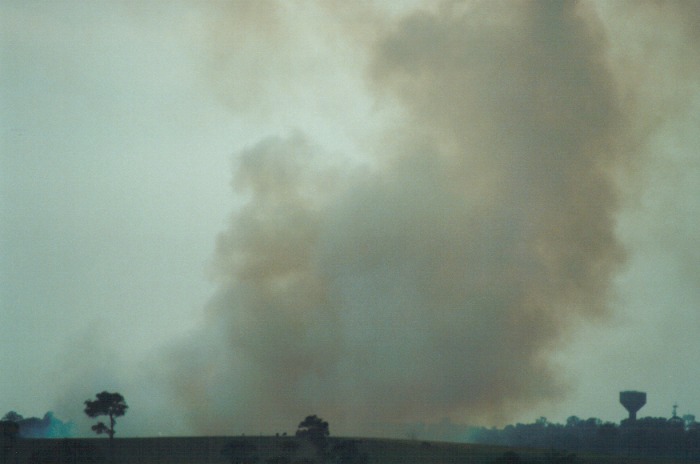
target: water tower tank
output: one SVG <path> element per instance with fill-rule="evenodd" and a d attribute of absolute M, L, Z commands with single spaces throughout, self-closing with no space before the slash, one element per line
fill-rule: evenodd
<path fill-rule="evenodd" d="M 629 420 L 636 420 L 636 414 L 646 403 L 646 392 L 630 391 L 624 391 L 620 392 L 619 399 L 621 404 L 626 408 L 629 413 Z"/>

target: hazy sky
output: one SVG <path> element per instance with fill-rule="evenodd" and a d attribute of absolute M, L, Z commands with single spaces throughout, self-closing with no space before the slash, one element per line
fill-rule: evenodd
<path fill-rule="evenodd" d="M 675 401 L 681 414 L 700 414 L 700 33 L 700 3 L 693 0 L 612 2 L 421 1 L 5 1 L 0 4 L 0 414 L 13 409 L 29 417 L 51 410 L 89 432 L 81 403 L 103 389 L 122 392 L 131 408 L 117 427 L 121 435 L 291 432 L 305 414 L 317 414 L 330 422 L 332 433 L 382 432 L 382 425 L 442 421 L 486 426 L 546 417 L 562 423 L 569 414 L 618 421 L 626 415 L 616 398 L 620 389 L 646 390 L 649 402 L 638 414 L 668 417 Z"/>

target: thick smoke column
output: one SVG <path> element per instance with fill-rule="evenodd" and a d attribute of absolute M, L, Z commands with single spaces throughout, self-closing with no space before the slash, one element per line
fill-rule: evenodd
<path fill-rule="evenodd" d="M 574 2 L 488 2 L 457 6 L 447 2 L 434 13 L 415 12 L 390 28 L 371 50 L 370 84 L 381 101 L 394 101 L 402 111 L 401 122 L 385 135 L 391 143 L 376 152 L 372 169 L 349 169 L 334 165 L 304 134 L 268 138 L 240 153 L 233 185 L 246 201 L 218 241 L 213 272 L 221 288 L 207 309 L 208 327 L 198 352 L 182 352 L 175 384 L 199 433 L 289 430 L 306 414 L 316 413 L 329 420 L 337 432 L 371 432 L 371 424 L 450 419 L 464 423 L 507 419 L 512 412 L 561 395 L 567 389 L 548 363 L 548 355 L 577 320 L 605 317 L 610 281 L 625 255 L 614 235 L 617 195 L 610 175 L 626 157 L 625 124 L 605 58 L 606 44 L 593 13 Z"/>

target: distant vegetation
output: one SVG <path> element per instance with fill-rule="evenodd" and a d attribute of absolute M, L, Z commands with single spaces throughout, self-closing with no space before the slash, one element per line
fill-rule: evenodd
<path fill-rule="evenodd" d="M 8 423 L 14 423 L 18 430 L 17 437 L 22 438 L 66 438 L 73 435 L 74 428 L 74 424 L 70 422 L 64 422 L 54 416 L 53 412 L 49 411 L 42 418 L 34 417 L 25 417 L 15 411 L 10 411 L 2 417 L 3 428 L 11 427 Z"/>
<path fill-rule="evenodd" d="M 578 453 L 582 452 L 621 455 L 680 459 L 689 462 L 700 462 L 700 423 L 693 421 L 685 421 L 676 417 L 671 419 L 647 417 L 633 421 L 626 419 L 619 425 L 594 418 L 583 420 L 572 415 L 565 425 L 552 423 L 543 418 L 531 424 L 509 425 L 502 429 L 477 428 L 472 430 L 469 441 L 476 443 L 516 447 L 527 447 L 545 449 L 564 449 Z"/>
<path fill-rule="evenodd" d="M 0 464 L 85 463 L 117 462 L 136 463 L 166 462 L 252 464 L 340 464 L 401 463 L 422 464 L 455 463 L 508 464 L 547 464 L 640 463 L 649 458 L 666 463 L 700 462 L 700 424 L 691 416 L 669 419 L 648 417 L 635 420 L 625 420 L 619 425 L 594 418 L 583 420 L 572 415 L 564 424 L 551 423 L 543 417 L 531 424 L 510 425 L 503 428 L 471 428 L 469 440 L 477 445 L 410 440 L 346 439 L 331 437 L 329 423 L 316 415 L 306 416 L 298 425 L 294 436 L 259 437 L 213 438 L 122 439 L 113 443 L 116 418 L 124 415 L 128 408 L 122 394 L 102 392 L 93 400 L 85 400 L 85 413 L 90 417 L 109 416 L 109 425 L 99 421 L 92 429 L 99 434 L 108 434 L 109 441 L 72 439 L 54 440 L 34 440 L 30 434 L 63 423 L 47 413 L 44 419 L 26 418 L 14 411 L 8 412 L 0 422 Z M 48 437 L 52 435 L 37 433 L 36 437 Z M 155 461 L 143 460 L 150 455 Z"/>

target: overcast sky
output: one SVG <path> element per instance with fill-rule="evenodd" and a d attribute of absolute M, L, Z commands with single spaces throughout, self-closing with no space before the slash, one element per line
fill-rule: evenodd
<path fill-rule="evenodd" d="M 699 2 L 603 2 L 237 1 L 8 1 L 0 5 L 0 411 L 39 416 L 50 410 L 89 433 L 81 403 L 101 390 L 120 391 L 132 407 L 117 429 L 123 435 L 290 432 L 305 414 L 318 414 L 330 422 L 333 431 L 357 434 L 383 423 L 439 422 L 484 425 L 548 418 L 561 423 L 570 415 L 616 421 L 626 416 L 616 397 L 622 389 L 646 390 L 649 402 L 639 414 L 668 417 L 676 401 L 679 413 L 700 415 L 700 70 Z"/>

